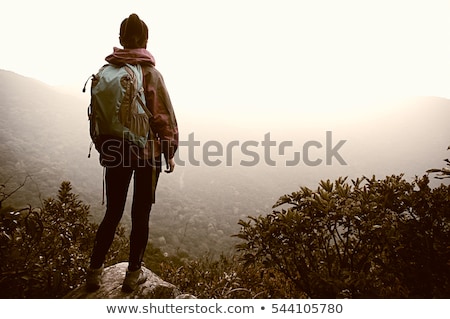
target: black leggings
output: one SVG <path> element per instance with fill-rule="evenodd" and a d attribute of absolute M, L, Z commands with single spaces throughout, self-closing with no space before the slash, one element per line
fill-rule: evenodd
<path fill-rule="evenodd" d="M 91 258 L 90 267 L 96 269 L 101 267 L 105 260 L 108 251 L 113 241 L 116 229 L 122 217 L 124 211 L 129 185 L 134 171 L 134 184 L 133 199 L 131 211 L 132 227 L 130 237 L 129 270 L 135 270 L 140 268 L 143 257 L 147 244 L 149 233 L 149 218 L 151 209 L 154 202 L 154 193 L 159 173 L 158 168 L 155 176 L 152 166 L 138 167 L 127 167 L 120 166 L 116 167 L 107 167 L 105 179 L 106 185 L 106 190 L 107 206 L 105 215 L 97 231 L 94 247 Z"/>

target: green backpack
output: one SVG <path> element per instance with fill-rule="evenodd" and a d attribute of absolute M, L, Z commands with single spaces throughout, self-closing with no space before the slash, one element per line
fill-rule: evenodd
<path fill-rule="evenodd" d="M 92 75 L 91 90 L 91 100 L 88 110 L 88 115 L 90 123 L 90 134 L 92 141 L 98 151 L 100 151 L 100 144 L 104 137 L 110 137 L 127 140 L 141 148 L 144 148 L 151 132 L 150 126 L 150 122 L 152 115 L 146 106 L 143 84 L 143 73 L 140 65 L 132 65 L 128 64 L 121 66 L 107 64 L 100 69 L 97 74 Z M 86 83 L 82 92 L 86 92 Z"/>

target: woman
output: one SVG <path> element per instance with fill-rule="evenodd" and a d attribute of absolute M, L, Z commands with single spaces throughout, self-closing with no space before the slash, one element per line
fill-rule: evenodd
<path fill-rule="evenodd" d="M 122 154 L 113 161 L 109 156 L 109 162 L 114 165 L 104 165 L 106 169 L 105 177 L 107 206 L 105 215 L 98 229 L 87 276 L 87 288 L 91 291 L 97 290 L 101 284 L 101 277 L 106 255 L 112 243 L 116 229 L 123 215 L 129 184 L 134 173 L 134 188 L 131 215 L 132 223 L 128 269 L 123 284 L 123 291 L 130 292 L 146 281 L 146 277 L 141 268 L 142 261 L 148 240 L 150 211 L 155 200 L 155 190 L 160 171 L 160 160 L 154 161 L 154 157 L 161 159 L 161 152 L 166 160 L 168 174 L 175 169 L 174 155 L 178 146 L 178 128 L 172 105 L 161 74 L 155 68 L 155 60 L 147 49 L 148 33 L 147 26 L 136 14 L 132 14 L 121 23 L 120 30 L 120 42 L 124 49 L 114 48 L 113 53 L 106 58 L 107 63 L 119 66 L 127 64 L 140 65 L 143 71 L 145 100 L 147 108 L 152 113 L 151 128 L 155 139 L 148 141 L 146 147 L 139 151 L 139 156 L 135 156 L 137 152 L 129 150 L 125 141 L 116 139 L 107 139 L 104 145 L 118 144 L 118 149 L 127 154 Z M 106 158 L 110 155 L 107 151 L 108 147 L 101 147 L 100 152 L 100 158 Z"/>

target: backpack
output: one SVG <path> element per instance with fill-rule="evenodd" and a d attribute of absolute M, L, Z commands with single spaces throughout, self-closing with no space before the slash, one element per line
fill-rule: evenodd
<path fill-rule="evenodd" d="M 150 122 L 152 115 L 146 106 L 143 83 L 143 73 L 140 65 L 132 65 L 128 64 L 121 66 L 108 64 L 101 67 L 97 74 L 92 75 L 91 88 L 91 100 L 88 108 L 89 128 L 90 136 L 92 140 L 91 145 L 94 144 L 97 150 L 101 153 L 101 144 L 105 137 L 110 137 L 125 140 L 143 149 L 151 135 Z M 86 90 L 87 81 L 86 81 L 83 91 L 84 93 Z"/>

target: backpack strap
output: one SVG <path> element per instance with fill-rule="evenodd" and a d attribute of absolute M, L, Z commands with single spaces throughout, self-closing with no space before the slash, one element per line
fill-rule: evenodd
<path fill-rule="evenodd" d="M 149 109 L 147 107 L 145 101 L 144 102 L 141 98 L 139 94 L 144 92 L 144 75 L 141 67 L 142 82 L 142 86 L 133 98 L 138 100 L 138 102 L 141 106 L 149 118 L 152 118 L 153 116 Z M 137 79 L 135 74 L 133 70 L 127 65 L 123 66 L 131 78 L 136 87 L 137 87 L 136 83 Z"/>
<path fill-rule="evenodd" d="M 141 99 L 141 97 L 139 93 L 143 92 L 145 96 L 144 85 L 145 87 L 145 76 L 143 68 L 139 64 L 139 68 L 141 72 L 142 80 L 142 85 L 138 92 L 136 92 L 136 96 L 132 98 L 137 100 L 147 115 L 150 121 L 153 117 L 153 115 L 146 105 L 146 101 Z M 131 78 L 135 87 L 137 87 L 137 78 L 135 72 L 127 65 L 123 66 Z M 153 166 L 153 181 L 154 185 L 152 186 L 153 194 L 156 187 L 156 165 L 151 165 Z M 154 145 L 151 148 L 151 163 L 155 164 L 156 160 L 154 150 Z M 151 143 L 155 143 L 154 139 L 155 137 L 150 124 L 150 133 L 149 131 Z"/>

